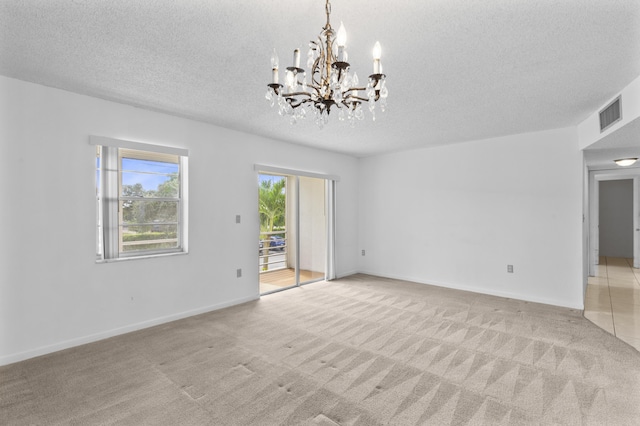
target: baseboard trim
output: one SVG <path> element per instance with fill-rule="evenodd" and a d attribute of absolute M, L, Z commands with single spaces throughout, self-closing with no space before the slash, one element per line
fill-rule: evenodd
<path fill-rule="evenodd" d="M 359 273 L 360 272 L 356 270 L 352 270 L 354 271 L 341 272 L 335 275 L 337 279 L 342 278 Z"/>
<path fill-rule="evenodd" d="M 386 278 L 394 279 L 447 288 L 500 297 L 524 301 L 580 310 L 584 310 L 584 305 L 567 303 L 563 301 L 536 297 L 534 296 L 500 291 L 484 288 L 480 288 L 454 284 L 429 280 L 425 280 L 413 277 L 403 276 L 391 274 L 381 274 L 376 272 L 366 271 L 360 271 L 359 273 Z"/>
<path fill-rule="evenodd" d="M 40 347 L 30 350 L 0 357 L 0 366 L 11 364 L 66 349 L 90 343 L 123 334 L 197 315 L 244 303 L 260 299 L 258 294 L 247 297 L 233 300 L 222 303 L 199 308 L 192 310 L 153 319 L 101 332 Z"/>

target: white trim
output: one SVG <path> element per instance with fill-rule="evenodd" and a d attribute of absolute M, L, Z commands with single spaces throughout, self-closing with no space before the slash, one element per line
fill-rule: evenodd
<path fill-rule="evenodd" d="M 335 181 L 325 180 L 325 206 L 326 228 L 327 233 L 326 238 L 326 255 L 325 280 L 329 281 L 336 278 L 336 257 L 335 252 L 336 228 L 335 224 L 336 208 L 336 197 L 335 193 L 336 185 Z"/>
<path fill-rule="evenodd" d="M 180 208 L 180 223 L 181 227 L 180 238 L 180 244 L 184 253 L 188 253 L 189 249 L 189 156 L 181 156 L 180 159 Z"/>
<path fill-rule="evenodd" d="M 95 264 L 102 264 L 120 262 L 133 260 L 146 259 L 152 259 L 160 257 L 165 257 L 181 255 L 188 255 L 189 253 L 185 250 L 180 250 L 173 252 L 163 252 L 153 253 L 142 255 L 138 255 L 125 257 L 121 257 L 106 259 L 97 259 Z"/>
<path fill-rule="evenodd" d="M 635 177 L 633 180 L 633 206 L 634 238 L 634 268 L 640 268 L 640 177 Z"/>
<path fill-rule="evenodd" d="M 615 180 L 632 179 L 633 177 L 640 176 L 640 168 L 620 168 L 618 165 L 619 169 L 594 170 L 590 170 L 590 173 L 593 173 L 594 178 L 596 181 Z"/>
<path fill-rule="evenodd" d="M 579 302 L 575 304 L 569 304 L 565 301 L 561 301 L 556 299 L 541 298 L 533 295 L 493 290 L 491 289 L 466 286 L 466 285 L 453 284 L 430 280 L 426 281 L 422 279 L 409 276 L 405 276 L 393 274 L 381 274 L 374 272 L 361 271 L 358 273 L 377 277 L 394 279 L 445 288 L 465 291 L 482 295 L 487 295 L 544 304 L 569 308 L 579 310 L 584 310 L 584 302 Z"/>
<path fill-rule="evenodd" d="M 188 157 L 189 153 L 188 149 L 152 144 L 131 141 L 91 135 L 89 138 L 89 144 L 92 145 L 107 146 L 121 148 L 155 152 L 160 153 L 183 156 Z"/>
<path fill-rule="evenodd" d="M 640 184 L 635 184 L 640 178 L 640 168 L 618 168 L 620 169 L 597 170 L 589 170 L 589 198 L 588 202 L 589 214 L 589 234 L 588 239 L 589 251 L 588 262 L 589 276 L 596 276 L 596 267 L 599 263 L 599 182 L 604 181 L 632 179 L 634 183 L 634 203 L 633 207 L 634 223 L 634 268 L 640 266 L 640 231 L 636 231 L 640 226 L 640 195 L 637 188 Z"/>
<path fill-rule="evenodd" d="M 599 185 L 596 180 L 595 174 L 591 172 L 589 174 L 589 276 L 596 276 L 596 267 L 599 263 Z"/>
<path fill-rule="evenodd" d="M 178 320 L 240 304 L 260 299 L 258 294 L 251 296 L 237 299 L 230 301 L 191 310 L 129 325 L 85 336 L 68 340 L 26 351 L 12 354 L 0 357 L 0 366 L 6 365 L 43 355 L 62 350 L 94 342 L 108 338 L 166 323 Z"/>
<path fill-rule="evenodd" d="M 295 244 L 295 256 L 294 260 L 295 276 L 295 282 L 296 286 L 300 287 L 300 255 L 301 251 L 300 246 L 301 244 L 300 224 L 300 181 L 299 176 L 295 176 L 295 196 L 295 203 L 293 207 L 294 211 L 294 219 L 295 235 L 296 239 Z"/>
<path fill-rule="evenodd" d="M 265 172 L 278 174 L 283 175 L 289 175 L 302 176 L 306 177 L 323 179 L 336 181 L 340 181 L 340 177 L 336 175 L 332 175 L 320 173 L 297 170 L 271 166 L 258 164 L 254 164 L 254 171 L 259 172 Z"/>

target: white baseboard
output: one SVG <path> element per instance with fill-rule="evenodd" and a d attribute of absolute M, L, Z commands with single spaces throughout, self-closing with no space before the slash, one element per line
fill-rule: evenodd
<path fill-rule="evenodd" d="M 180 319 L 216 310 L 259 299 L 259 294 L 226 302 L 166 316 L 101 332 L 48 345 L 29 350 L 0 357 L 0 366 L 6 365 L 69 348 L 89 343 Z M 382 274 L 372 271 L 355 271 L 341 272 L 337 278 L 341 278 L 359 273 L 393 279 L 401 280 L 447 288 L 520 300 L 557 306 L 580 310 L 584 309 L 584 305 L 566 303 L 566 301 L 546 299 L 533 296 L 493 290 L 493 289 L 473 287 L 429 280 L 427 281 L 420 278 L 390 274 Z"/>
<path fill-rule="evenodd" d="M 501 297 L 530 302 L 550 305 L 574 309 L 583 310 L 585 306 L 578 304 L 567 303 L 566 301 L 552 299 L 542 298 L 530 295 L 499 291 L 483 287 L 473 287 L 430 280 L 426 280 L 418 278 L 406 276 L 402 276 L 391 274 L 381 274 L 376 272 L 366 271 L 359 271 L 359 273 L 386 278 L 394 279 L 447 288 Z"/>
<path fill-rule="evenodd" d="M 30 350 L 0 357 L 0 366 L 6 365 L 62 350 L 127 333 L 197 315 L 252 301 L 259 299 L 259 295 L 255 295 L 226 302 L 166 316 L 105 331 L 40 347 Z"/>
<path fill-rule="evenodd" d="M 355 270 L 351 271 L 349 271 L 337 273 L 336 276 L 337 279 L 342 278 L 359 273 L 359 271 Z"/>

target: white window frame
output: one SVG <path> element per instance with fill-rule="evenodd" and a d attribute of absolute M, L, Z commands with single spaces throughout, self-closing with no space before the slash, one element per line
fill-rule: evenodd
<path fill-rule="evenodd" d="M 96 194 L 97 218 L 97 263 L 189 253 L 188 252 L 188 149 L 148 144 L 99 136 L 91 136 L 89 143 L 98 147 L 100 151 L 100 182 L 95 182 L 99 186 Z M 158 154 L 179 155 L 179 174 L 180 184 L 178 202 L 177 247 L 168 249 L 144 250 L 129 252 L 122 252 L 120 247 L 119 222 L 120 218 L 119 211 L 120 202 L 127 197 L 121 197 L 120 184 L 120 157 L 119 153 L 121 149 L 128 149 Z"/>

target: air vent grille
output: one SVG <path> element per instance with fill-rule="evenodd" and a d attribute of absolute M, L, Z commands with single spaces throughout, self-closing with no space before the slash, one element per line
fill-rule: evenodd
<path fill-rule="evenodd" d="M 601 132 L 605 130 L 612 125 L 621 119 L 621 114 L 620 97 L 618 97 L 606 107 L 599 113 L 600 119 L 600 128 Z"/>

